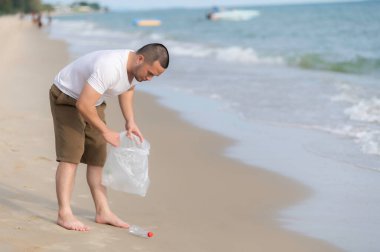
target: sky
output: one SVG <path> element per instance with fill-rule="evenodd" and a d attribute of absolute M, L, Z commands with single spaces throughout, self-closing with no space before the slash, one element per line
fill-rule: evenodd
<path fill-rule="evenodd" d="M 163 8 L 184 7 L 188 8 L 197 7 L 226 6 L 251 5 L 262 5 L 285 4 L 314 3 L 323 3 L 344 2 L 344 0 L 142 0 L 138 1 L 122 0 L 87 0 L 87 2 L 97 2 L 103 6 L 107 6 L 113 10 L 124 9 L 144 9 Z M 75 1 L 73 0 L 43 0 L 44 3 L 50 3 L 54 4 L 56 3 L 69 4 Z"/>

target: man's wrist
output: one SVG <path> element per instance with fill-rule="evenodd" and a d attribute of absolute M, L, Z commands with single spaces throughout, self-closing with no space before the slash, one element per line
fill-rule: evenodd
<path fill-rule="evenodd" d="M 126 125 L 135 124 L 135 122 L 133 118 L 131 119 L 126 120 Z"/>
<path fill-rule="evenodd" d="M 108 134 L 110 132 L 110 128 L 109 130 L 106 126 L 104 129 L 100 130 L 101 134 L 104 135 Z"/>

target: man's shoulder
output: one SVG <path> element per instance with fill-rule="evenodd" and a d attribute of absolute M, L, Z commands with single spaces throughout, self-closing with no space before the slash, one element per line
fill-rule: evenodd
<path fill-rule="evenodd" d="M 126 54 L 127 51 L 125 50 L 98 50 L 100 51 L 95 51 L 87 55 L 92 58 L 93 58 L 94 61 L 99 62 L 105 62 L 103 61 L 110 62 L 108 61 L 114 62 L 120 60 L 120 58 L 124 58 Z"/>
<path fill-rule="evenodd" d="M 88 54 L 102 55 L 106 56 L 111 55 L 109 56 L 119 55 L 123 55 L 128 52 L 132 50 L 126 49 L 109 49 L 107 50 L 100 50 L 94 51 Z"/>

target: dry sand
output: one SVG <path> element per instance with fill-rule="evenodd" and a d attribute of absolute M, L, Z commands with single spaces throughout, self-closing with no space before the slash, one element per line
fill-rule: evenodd
<path fill-rule="evenodd" d="M 73 209 L 79 219 L 91 227 L 91 231 L 83 233 L 65 230 L 55 224 L 57 208 L 54 183 L 56 164 L 54 150 L 53 130 L 48 101 L 48 90 L 56 72 L 70 60 L 64 42 L 49 40 L 46 34 L 26 20 L 22 21 L 13 16 L 0 17 L 0 73 L 1 78 L 0 107 L 0 161 L 0 251 L 159 251 L 166 252 L 189 251 L 193 252 L 204 251 L 339 251 L 333 246 L 325 242 L 283 229 L 276 217 L 279 210 L 301 201 L 312 193 L 305 187 L 280 175 L 260 169 L 241 164 L 222 155 L 224 149 L 231 141 L 208 131 L 195 128 L 180 119 L 176 113 L 160 106 L 154 97 L 137 91 L 135 99 L 135 110 L 138 123 L 146 138 L 151 142 L 150 169 L 151 186 L 145 198 L 114 191 L 109 192 L 110 204 L 115 213 L 129 223 L 147 227 L 156 233 L 150 240 L 132 236 L 125 230 L 94 223 L 94 209 L 85 178 L 85 166 L 79 166 L 73 198 Z M 116 102 L 112 100 L 107 109 L 109 125 L 116 130 L 122 130 L 123 124 Z"/>

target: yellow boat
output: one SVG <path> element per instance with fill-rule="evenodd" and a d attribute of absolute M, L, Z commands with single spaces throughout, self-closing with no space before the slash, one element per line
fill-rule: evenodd
<path fill-rule="evenodd" d="M 159 26 L 161 25 L 161 21 L 157 19 L 137 19 L 133 21 L 134 25 L 139 26 Z"/>

